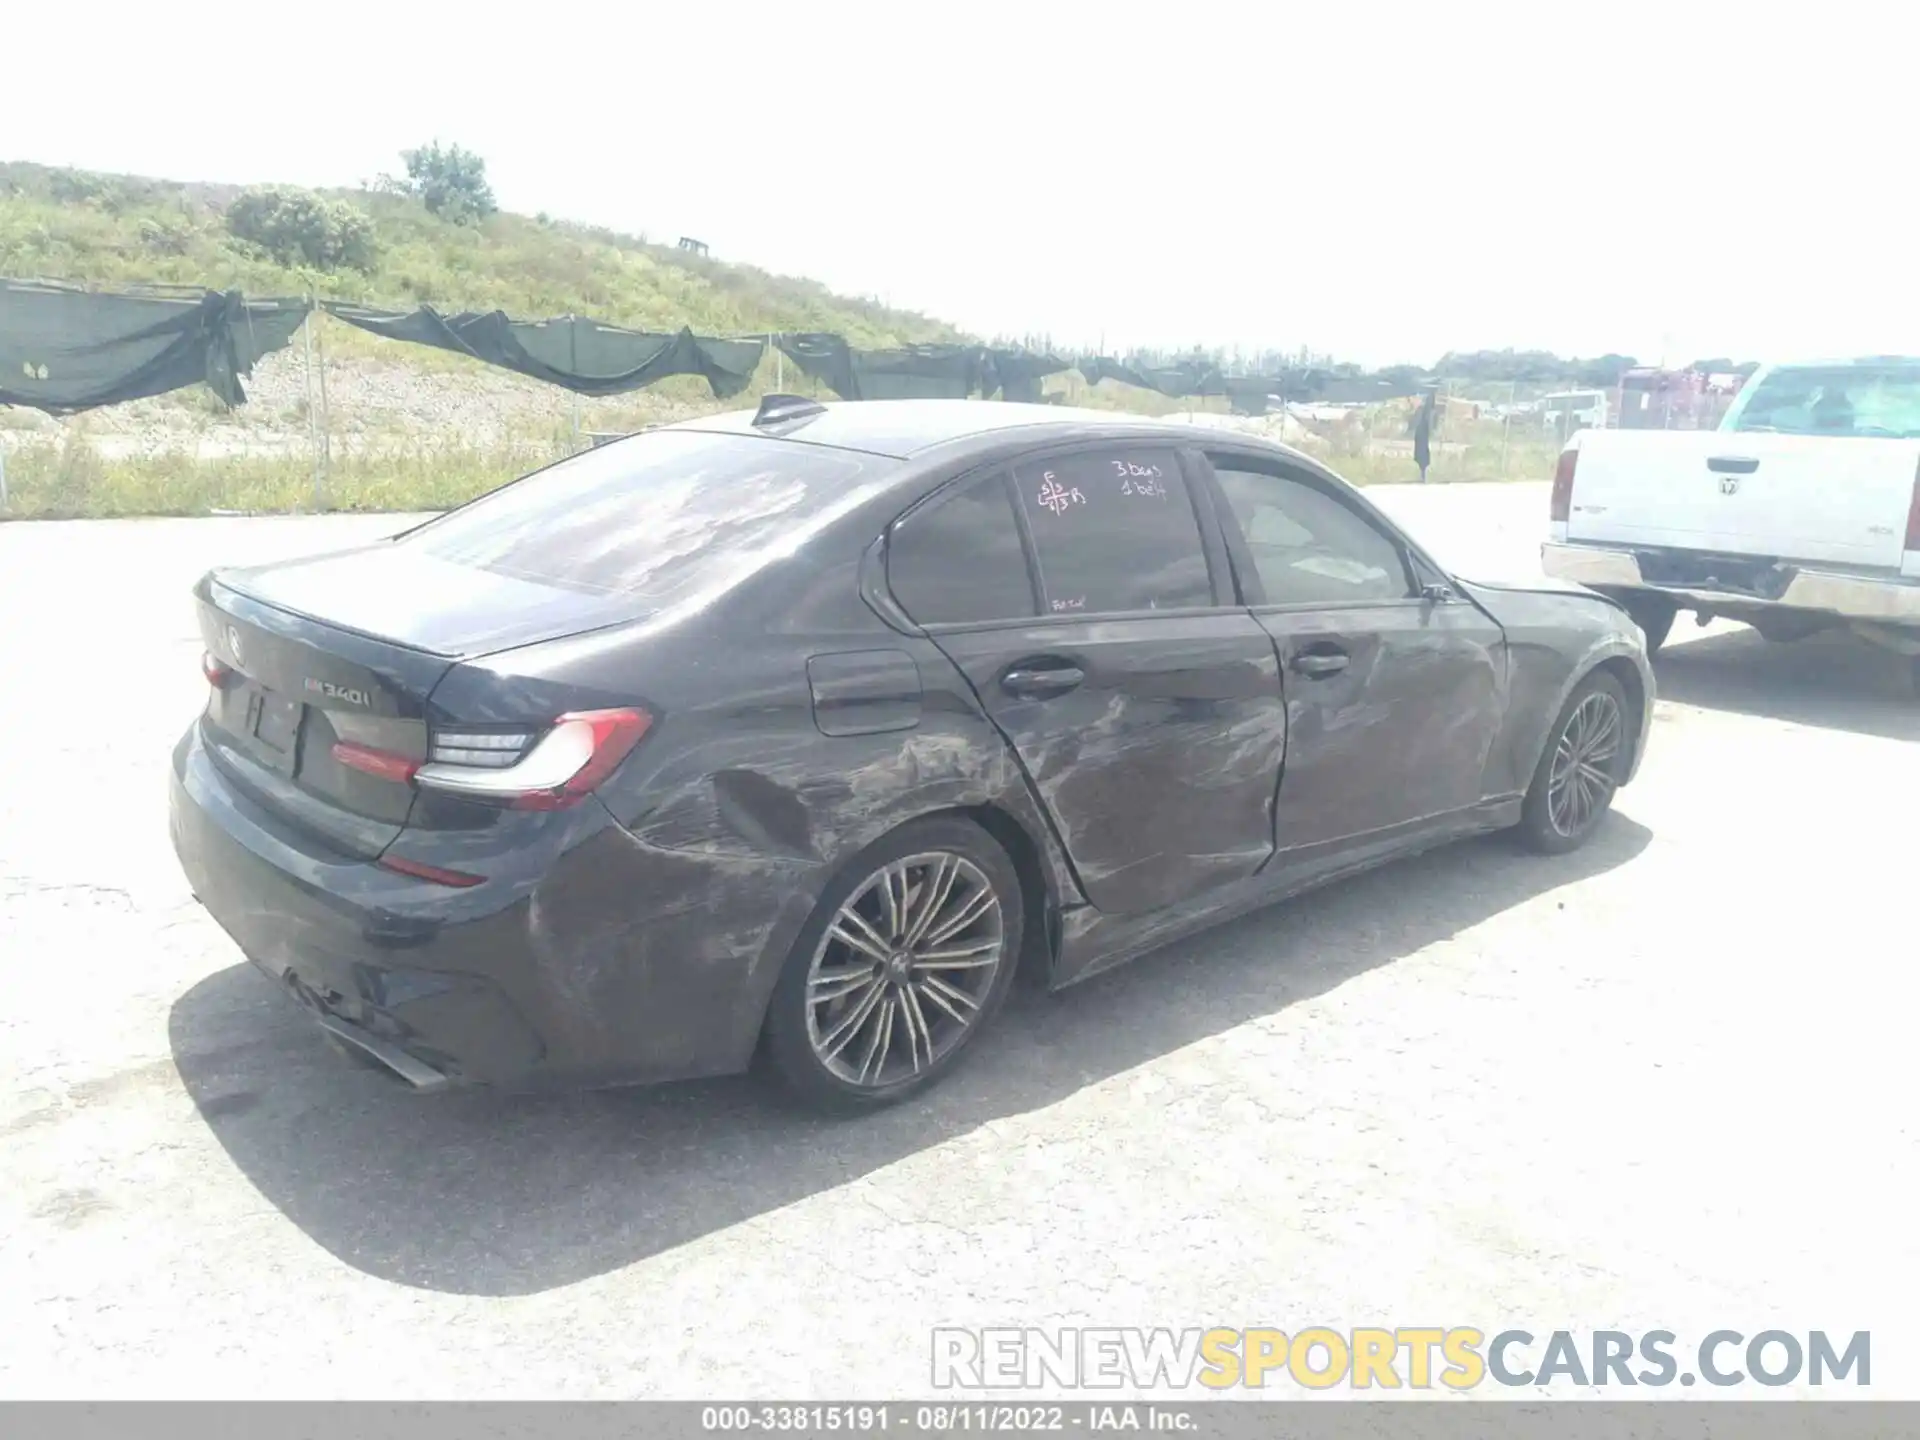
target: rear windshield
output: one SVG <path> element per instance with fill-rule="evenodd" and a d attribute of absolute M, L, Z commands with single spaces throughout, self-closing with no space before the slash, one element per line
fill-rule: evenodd
<path fill-rule="evenodd" d="M 1896 438 L 1920 438 L 1920 365 L 1889 366 L 1780 367 L 1758 377 L 1741 393 L 1722 428 L 1737 432 Z"/>
<path fill-rule="evenodd" d="M 400 538 L 396 543 L 415 546 L 438 559 L 549 585 L 664 604 L 794 542 L 804 529 L 893 462 L 876 456 L 753 436 L 661 430 L 594 448 L 509 484 Z"/>

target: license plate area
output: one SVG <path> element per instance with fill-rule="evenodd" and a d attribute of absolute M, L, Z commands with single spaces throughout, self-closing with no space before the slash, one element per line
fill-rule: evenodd
<path fill-rule="evenodd" d="M 300 735 L 305 707 L 299 702 L 258 686 L 248 686 L 242 732 L 250 749 L 260 761 L 278 772 L 290 777 L 296 772 Z"/>

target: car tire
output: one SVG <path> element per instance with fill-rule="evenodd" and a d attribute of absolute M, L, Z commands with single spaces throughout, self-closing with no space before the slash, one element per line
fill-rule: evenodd
<path fill-rule="evenodd" d="M 945 1076 L 989 1026 L 1010 989 L 1025 937 L 1025 902 L 1018 873 L 1004 848 L 986 831 L 964 818 L 941 816 L 908 823 L 849 861 L 824 892 L 783 966 L 767 1012 L 762 1053 L 767 1074 L 788 1098 L 813 1109 L 841 1112 L 870 1110 L 899 1102 Z"/>
<path fill-rule="evenodd" d="M 1669 634 L 1677 614 L 1678 607 L 1671 601 L 1655 596 L 1629 595 L 1621 597 L 1621 601 L 1629 616 L 1641 629 L 1645 638 L 1646 653 L 1650 659 L 1658 654 Z"/>
<path fill-rule="evenodd" d="M 1517 833 L 1523 844 L 1541 854 L 1567 853 L 1585 843 L 1603 820 L 1629 763 L 1633 726 L 1621 683 L 1604 671 L 1596 671 L 1580 682 L 1556 719 L 1527 792 Z"/>

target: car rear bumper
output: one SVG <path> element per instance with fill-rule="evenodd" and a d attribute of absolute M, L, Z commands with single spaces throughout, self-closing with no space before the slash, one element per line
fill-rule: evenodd
<path fill-rule="evenodd" d="M 1548 574 L 1609 592 L 1638 591 L 1668 595 L 1683 604 L 1732 615 L 1770 608 L 1831 613 L 1840 618 L 1891 625 L 1920 626 L 1920 581 L 1897 576 L 1879 576 L 1680 551 L 1649 552 L 1615 547 L 1551 541 L 1542 546 L 1542 564 Z M 1716 575 L 1714 561 L 1726 558 L 1730 576 Z"/>
<path fill-rule="evenodd" d="M 771 903 L 759 928 L 750 909 L 718 936 L 701 907 L 663 903 L 663 883 L 685 884 L 686 874 L 662 867 L 610 821 L 533 882 L 497 892 L 492 884 L 459 891 L 386 870 L 368 861 L 316 853 L 264 812 L 208 755 L 195 725 L 172 755 L 170 829 L 177 856 L 197 898 L 255 966 L 277 981 L 331 1035 L 419 1089 L 479 1084 L 517 1091 L 577 1088 L 730 1072 L 746 1066 L 786 940 Z"/>

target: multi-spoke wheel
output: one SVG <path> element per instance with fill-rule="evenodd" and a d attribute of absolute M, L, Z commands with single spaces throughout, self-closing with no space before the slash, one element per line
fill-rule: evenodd
<path fill-rule="evenodd" d="M 1592 833 L 1610 805 L 1627 762 L 1631 731 L 1624 693 L 1615 679 L 1603 673 L 1589 677 L 1576 691 L 1563 710 L 1534 777 L 1524 804 L 1520 829 L 1524 838 L 1536 849 L 1555 853 L 1575 848 Z"/>
<path fill-rule="evenodd" d="M 910 824 L 851 865 L 824 897 L 781 977 L 768 1018 L 768 1051 L 785 1081 L 809 1100 L 867 1105 L 900 1098 L 941 1072 L 993 1015 L 1018 959 L 1024 918 L 1017 876 L 1000 846 L 970 822 L 942 819 Z"/>

